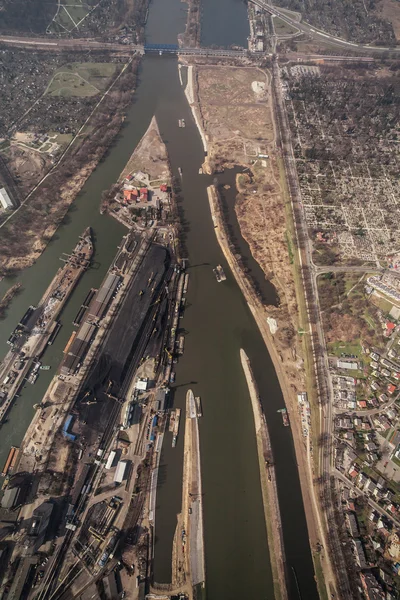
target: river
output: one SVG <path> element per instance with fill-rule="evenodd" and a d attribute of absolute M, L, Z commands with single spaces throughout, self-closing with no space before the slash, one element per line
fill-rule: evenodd
<path fill-rule="evenodd" d="M 89 179 L 50 244 L 35 265 L 18 276 L 23 285 L 23 292 L 15 298 L 4 320 L 0 322 L 1 351 L 8 350 L 5 341 L 28 306 L 38 301 L 56 271 L 62 253 L 71 251 L 84 228 L 90 224 L 95 234 L 94 265 L 82 278 L 60 317 L 64 327 L 53 345 L 48 349 L 42 361 L 56 368 L 72 329 L 71 322 L 89 288 L 97 286 L 105 274 L 125 230 L 115 220 L 99 213 L 100 193 L 114 183 L 155 113 L 169 153 L 174 175 L 180 166 L 183 172 L 181 209 L 183 213 L 190 277 L 187 309 L 182 324 L 187 332 L 185 352 L 177 367 L 177 384 L 174 390 L 174 404 L 183 407 L 186 391 L 190 386 L 202 399 L 204 415 L 200 422 L 200 434 L 204 503 L 207 598 L 212 599 L 242 600 L 246 598 L 273 598 L 273 592 L 259 476 L 252 410 L 246 383 L 240 363 L 239 350 L 243 346 L 250 358 L 269 424 L 275 458 L 287 562 L 290 576 L 290 599 L 299 600 L 297 586 L 292 575 L 295 570 L 303 599 L 314 600 L 317 594 L 294 452 L 290 429 L 283 428 L 277 409 L 284 405 L 277 378 L 267 351 L 250 312 L 217 244 L 209 211 L 206 188 L 212 180 L 197 173 L 203 159 L 202 144 L 179 81 L 176 58 L 155 55 L 143 59 L 138 89 L 121 133 L 103 161 Z M 181 499 L 181 482 L 183 426 L 177 448 L 171 449 L 169 433 L 162 451 L 156 517 L 155 580 L 168 583 L 171 576 L 171 546 Z M 248 31 L 245 5 L 239 0 L 203 0 L 202 42 L 220 45 L 245 44 Z M 4 460 L 11 444 L 19 444 L 33 414 L 32 404 L 39 402 L 52 376 L 51 372 L 41 372 L 37 383 L 26 388 L 9 415 L 9 421 L 0 430 L 0 463 Z M 147 27 L 147 41 L 162 43 L 174 43 L 185 22 L 185 5 L 178 0 L 152 0 Z M 212 272 L 212 266 L 222 263 L 227 274 L 227 282 L 218 285 Z M 6 281 L 0 284 L 0 295 L 14 282 Z M 178 129 L 178 118 L 186 118 L 187 128 Z"/>

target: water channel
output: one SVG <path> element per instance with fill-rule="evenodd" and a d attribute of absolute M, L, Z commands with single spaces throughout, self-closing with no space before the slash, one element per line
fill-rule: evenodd
<path fill-rule="evenodd" d="M 239 350 L 242 346 L 249 355 L 265 409 L 271 434 L 276 466 L 286 554 L 290 579 L 290 599 L 299 600 L 297 586 L 293 576 L 295 571 L 302 599 L 316 600 L 317 594 L 294 452 L 290 429 L 283 428 L 277 409 L 285 406 L 270 358 L 250 312 L 230 272 L 217 244 L 209 211 L 206 189 L 211 179 L 197 173 L 203 159 L 202 145 L 179 81 L 176 58 L 154 56 L 143 59 L 137 93 L 120 136 L 103 161 L 89 179 L 51 243 L 33 267 L 18 276 L 25 290 L 13 301 L 5 320 L 0 321 L 1 352 L 5 353 L 8 348 L 5 341 L 28 306 L 38 301 L 57 269 L 62 252 L 70 252 L 84 228 L 89 225 L 94 229 L 96 250 L 93 267 L 83 277 L 62 314 L 63 327 L 56 341 L 46 352 L 44 362 L 56 368 L 71 331 L 71 323 L 88 289 L 100 284 L 125 230 L 114 220 L 99 213 L 100 196 L 116 179 L 155 113 L 169 153 L 174 174 L 182 167 L 183 214 L 190 273 L 190 281 L 187 308 L 182 325 L 187 331 L 185 353 L 178 365 L 174 401 L 177 406 L 184 406 L 185 395 L 189 386 L 202 397 L 204 415 L 200 423 L 204 502 L 207 597 L 212 599 L 242 600 L 246 598 L 274 598 L 273 592 L 262 503 L 251 405 L 239 358 Z M 171 547 L 181 500 L 182 434 L 176 448 L 172 450 L 168 434 L 162 453 L 156 517 L 155 577 L 156 581 L 169 582 L 171 575 Z M 214 0 L 204 0 L 202 37 L 210 44 L 229 45 L 237 43 L 245 45 L 248 32 L 245 7 L 241 0 L 220 0 L 218 6 L 223 8 L 223 15 L 213 18 Z M 52 376 L 51 372 L 42 372 L 37 383 L 26 388 L 9 415 L 9 421 L 0 429 L 0 464 L 4 460 L 11 444 L 19 444 L 33 414 L 32 404 L 39 402 Z M 149 42 L 175 43 L 177 34 L 184 29 L 185 6 L 178 0 L 152 0 L 147 29 Z M 223 265 L 228 277 L 224 284 L 217 284 L 211 268 L 219 262 Z M 177 127 L 178 118 L 185 118 L 187 126 L 184 130 Z M 12 282 L 0 283 L 0 296 Z"/>

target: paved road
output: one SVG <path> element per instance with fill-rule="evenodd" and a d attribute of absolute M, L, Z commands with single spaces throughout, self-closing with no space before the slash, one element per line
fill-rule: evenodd
<path fill-rule="evenodd" d="M 320 432 L 323 442 L 319 449 L 319 470 L 324 479 L 321 489 L 326 520 L 329 533 L 329 540 L 324 541 L 324 545 L 330 544 L 331 549 L 331 557 L 341 597 L 346 600 L 350 600 L 352 596 L 341 546 L 336 526 L 331 484 L 332 468 L 331 460 L 332 456 L 333 424 L 333 389 L 331 379 L 329 375 L 329 365 L 322 323 L 318 292 L 312 257 L 312 249 L 309 238 L 306 224 L 296 166 L 291 140 L 291 136 L 289 124 L 282 92 L 278 59 L 274 56 L 273 63 L 273 89 L 278 128 L 280 136 L 279 140 L 285 164 L 286 176 L 290 193 L 300 268 L 305 296 L 307 315 L 310 326 L 310 334 L 316 378 L 320 415 Z M 332 580 L 329 585 L 333 586 Z"/>
<path fill-rule="evenodd" d="M 377 512 L 381 515 L 386 517 L 392 521 L 400 529 L 400 521 L 397 519 L 390 513 L 383 508 L 368 496 L 361 490 L 357 487 L 343 475 L 340 471 L 336 469 L 335 474 L 336 478 L 343 482 L 359 496 L 363 495 L 367 497 L 368 503 Z"/>
<path fill-rule="evenodd" d="M 366 52 L 370 54 L 382 54 L 388 52 L 399 54 L 400 52 L 400 47 L 377 47 L 354 43 L 336 37 L 312 26 L 307 23 L 302 21 L 300 22 L 289 16 L 286 12 L 282 12 L 280 9 L 270 5 L 266 0 L 250 0 L 256 5 L 270 13 L 271 15 L 275 15 L 288 24 L 318 41 L 328 43 L 346 50 L 363 53 Z"/>

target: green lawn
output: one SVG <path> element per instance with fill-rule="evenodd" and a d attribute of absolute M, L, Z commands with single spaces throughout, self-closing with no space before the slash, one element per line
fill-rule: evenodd
<path fill-rule="evenodd" d="M 354 355 L 358 358 L 360 358 L 362 354 L 361 347 L 359 339 L 348 342 L 344 342 L 340 341 L 328 343 L 328 350 L 329 354 L 331 354 L 340 358 L 342 353 L 345 354 Z"/>
<path fill-rule="evenodd" d="M 46 93 L 52 96 L 59 96 L 70 97 L 74 96 L 81 97 L 86 97 L 93 96 L 104 90 L 105 90 L 116 70 L 116 65 L 111 63 L 72 63 L 63 66 L 56 72 L 49 84 Z"/>
<path fill-rule="evenodd" d="M 315 572 L 320 600 L 328 600 L 328 595 L 323 574 L 320 557 L 319 553 L 314 552 L 313 557 Z"/>
<path fill-rule="evenodd" d="M 276 16 L 274 19 L 274 25 L 275 31 L 277 35 L 291 35 L 297 33 L 298 30 Z"/>

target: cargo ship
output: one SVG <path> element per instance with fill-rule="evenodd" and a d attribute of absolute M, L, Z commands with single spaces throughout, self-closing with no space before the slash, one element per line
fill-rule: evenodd
<path fill-rule="evenodd" d="M 217 265 L 213 270 L 214 275 L 215 275 L 218 282 L 221 282 L 226 280 L 226 276 L 223 269 L 221 265 Z"/>
<path fill-rule="evenodd" d="M 3 477 L 7 476 L 10 471 L 14 468 L 18 455 L 19 451 L 19 448 L 12 445 L 10 450 L 1 474 Z"/>
<path fill-rule="evenodd" d="M 175 412 L 175 417 L 173 425 L 173 429 L 172 448 L 176 447 L 177 440 L 179 429 L 180 421 L 181 409 L 176 407 Z"/>
<path fill-rule="evenodd" d="M 287 410 L 288 409 L 284 408 L 277 411 L 281 413 L 281 414 L 284 426 L 289 426 L 289 419 L 288 415 Z"/>

